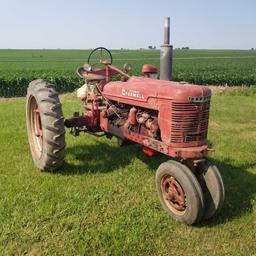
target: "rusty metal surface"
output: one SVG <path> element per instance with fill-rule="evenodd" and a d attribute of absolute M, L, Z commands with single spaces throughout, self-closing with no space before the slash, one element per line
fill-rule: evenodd
<path fill-rule="evenodd" d="M 181 212 L 183 212 L 186 208 L 185 198 L 185 194 L 181 186 L 177 180 L 173 177 L 169 175 L 167 175 L 163 177 L 161 181 L 161 189 L 163 197 L 168 207 L 173 208 L 178 211 Z"/>

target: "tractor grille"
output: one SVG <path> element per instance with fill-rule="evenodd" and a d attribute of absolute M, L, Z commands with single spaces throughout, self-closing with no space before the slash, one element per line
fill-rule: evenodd
<path fill-rule="evenodd" d="M 201 141 L 207 138 L 207 134 L 209 114 L 210 101 L 206 102 L 187 103 L 177 102 L 172 102 L 172 116 L 171 121 L 172 119 L 171 130 L 171 143 L 187 143 L 197 141 Z"/>

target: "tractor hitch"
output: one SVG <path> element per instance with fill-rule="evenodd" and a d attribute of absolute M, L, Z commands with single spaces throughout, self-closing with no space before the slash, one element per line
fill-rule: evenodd
<path fill-rule="evenodd" d="M 79 136 L 80 132 L 84 131 L 85 133 L 86 129 L 85 127 L 86 125 L 86 117 L 82 115 L 81 117 L 79 114 L 79 112 L 74 112 L 73 117 L 65 120 L 64 123 L 64 124 L 67 128 L 71 128 L 70 133 L 75 136 Z"/>
<path fill-rule="evenodd" d="M 81 117 L 79 114 L 79 112 L 74 112 L 73 117 L 65 120 L 64 123 L 64 124 L 67 128 L 78 127 L 82 127 L 86 126 L 86 117 L 82 115 Z"/>
<path fill-rule="evenodd" d="M 64 124 L 66 127 L 71 129 L 70 132 L 73 136 L 79 136 L 80 132 L 85 132 L 92 135 L 96 137 L 101 137 L 106 135 L 103 133 L 97 133 L 97 130 L 94 129 L 88 125 L 88 116 L 82 115 L 80 117 L 79 112 L 74 112 L 73 117 L 65 120 L 64 123 Z"/>

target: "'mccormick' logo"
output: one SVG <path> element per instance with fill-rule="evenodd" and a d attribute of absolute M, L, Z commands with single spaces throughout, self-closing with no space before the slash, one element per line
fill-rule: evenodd
<path fill-rule="evenodd" d="M 144 95 L 138 91 L 133 90 L 129 90 L 124 89 L 120 90 L 122 91 L 122 95 L 125 96 L 135 98 L 144 99 Z"/>

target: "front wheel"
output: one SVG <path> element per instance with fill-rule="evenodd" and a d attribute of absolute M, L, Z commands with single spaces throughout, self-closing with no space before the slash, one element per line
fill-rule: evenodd
<path fill-rule="evenodd" d="M 200 221 L 204 212 L 204 202 L 203 193 L 200 185 L 197 179 L 187 166 L 175 161 L 171 160 L 160 165 L 156 173 L 156 189 L 161 203 L 164 209 L 174 218 L 180 222 L 190 225 Z"/>
<path fill-rule="evenodd" d="M 26 107 L 26 118 L 28 139 L 33 160 L 36 166 L 41 170 L 46 170 L 50 171 L 55 170 L 61 166 L 63 162 L 64 156 L 65 140 L 64 119 L 58 95 L 53 85 L 46 81 L 41 79 L 31 81 L 27 90 Z"/>
<path fill-rule="evenodd" d="M 217 167 L 217 166 L 212 163 L 207 159 L 205 161 L 199 164 L 197 172 L 197 176 L 202 188 L 204 194 L 205 206 L 205 210 L 204 217 L 205 219 L 209 219 L 218 214 L 222 208 L 224 202 L 225 196 L 224 184 L 220 173 Z"/>

